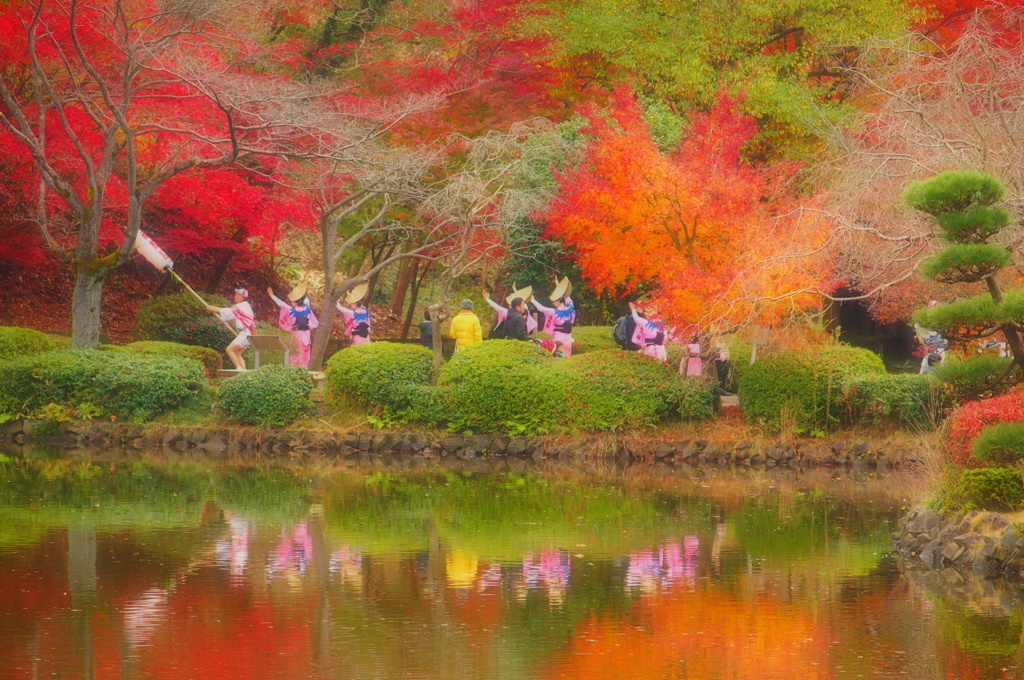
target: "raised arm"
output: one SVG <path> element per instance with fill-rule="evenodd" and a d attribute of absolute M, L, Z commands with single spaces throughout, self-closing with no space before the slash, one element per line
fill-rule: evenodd
<path fill-rule="evenodd" d="M 342 305 L 341 302 L 337 302 L 336 305 L 337 310 L 341 313 L 347 322 L 354 318 L 354 311 Z"/>
<path fill-rule="evenodd" d="M 496 302 L 495 302 L 493 298 L 489 296 L 485 296 L 485 299 L 488 305 L 495 311 L 499 313 L 506 311 L 506 309 Z"/>
<path fill-rule="evenodd" d="M 283 308 L 290 308 L 290 305 L 286 303 L 271 292 L 270 296 L 272 300 L 278 307 Z"/>
<path fill-rule="evenodd" d="M 553 308 L 547 307 L 541 303 L 540 304 L 535 297 L 530 300 L 530 304 L 537 308 L 540 312 L 551 313 L 555 310 Z"/>

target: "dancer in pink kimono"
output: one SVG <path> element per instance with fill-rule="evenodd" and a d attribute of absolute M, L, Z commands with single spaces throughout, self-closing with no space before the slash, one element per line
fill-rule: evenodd
<path fill-rule="evenodd" d="M 341 302 L 337 302 L 337 309 L 345 317 L 346 329 L 345 335 L 351 339 L 351 345 L 365 344 L 370 342 L 370 335 L 371 325 L 369 312 L 361 302 L 368 291 L 368 284 L 360 284 L 347 294 L 345 300 L 346 307 Z"/>
<path fill-rule="evenodd" d="M 510 307 L 504 307 L 494 300 L 486 290 L 482 291 L 482 295 L 486 302 L 496 313 L 496 326 L 506 321 L 511 308 L 512 301 L 518 298 L 528 303 L 532 295 L 532 286 L 528 286 L 522 289 L 518 289 L 514 284 L 513 291 L 506 298 L 506 302 Z M 536 319 L 533 314 L 525 313 L 526 330 L 528 335 L 532 335 L 537 330 L 538 326 Z"/>
<path fill-rule="evenodd" d="M 703 362 L 701 356 L 701 347 L 699 337 L 695 335 L 691 341 L 686 346 L 687 353 L 684 358 L 685 364 L 685 376 L 703 376 Z M 683 374 L 683 367 L 681 363 L 680 369 L 680 373 Z"/>
<path fill-rule="evenodd" d="M 667 334 L 663 321 L 659 319 L 648 320 L 642 317 L 636 309 L 634 303 L 630 302 L 629 306 L 636 325 L 631 341 L 632 343 L 641 347 L 641 353 L 655 358 L 663 362 L 667 362 L 667 352 L 666 348 Z"/>
<path fill-rule="evenodd" d="M 318 320 L 312 310 L 307 297 L 305 284 L 299 284 L 288 296 L 288 303 L 282 300 L 274 295 L 272 288 L 267 289 L 271 298 L 280 309 L 278 326 L 282 329 L 291 333 L 295 344 L 295 350 L 290 355 L 291 364 L 298 367 L 307 368 L 309 363 L 311 346 L 311 331 L 317 328 L 319 324 Z"/>
<path fill-rule="evenodd" d="M 574 303 L 571 297 L 571 284 L 567 278 L 563 278 L 557 285 L 551 296 L 553 307 L 547 307 L 538 302 L 535 298 L 531 301 L 532 305 L 544 315 L 544 321 L 543 332 L 550 334 L 555 344 L 561 343 L 565 357 L 571 356 L 573 343 L 572 329 L 576 319 L 576 311 Z"/>

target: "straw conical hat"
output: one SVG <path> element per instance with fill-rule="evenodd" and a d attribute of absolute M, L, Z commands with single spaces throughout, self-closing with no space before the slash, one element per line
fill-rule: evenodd
<path fill-rule="evenodd" d="M 563 277 L 559 282 L 550 296 L 551 301 L 557 300 L 571 294 L 571 283 L 567 277 Z"/>
<path fill-rule="evenodd" d="M 345 299 L 346 304 L 352 304 L 361 301 L 366 296 L 369 287 L 367 282 L 362 284 L 358 285 L 346 294 Z"/>
<path fill-rule="evenodd" d="M 521 289 L 520 289 L 514 284 L 513 290 L 506 298 L 506 304 L 510 305 L 515 298 L 520 298 L 525 302 L 532 294 L 532 286 L 527 286 Z"/>
<path fill-rule="evenodd" d="M 293 289 L 288 295 L 288 299 L 294 302 L 299 300 L 306 296 L 307 289 L 307 285 L 305 283 L 301 283 L 296 286 Z"/>

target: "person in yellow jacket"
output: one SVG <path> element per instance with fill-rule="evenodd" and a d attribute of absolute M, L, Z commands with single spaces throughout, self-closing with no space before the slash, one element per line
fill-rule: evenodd
<path fill-rule="evenodd" d="M 460 312 L 452 318 L 449 335 L 456 340 L 456 351 L 462 350 L 469 345 L 482 341 L 482 327 L 479 319 L 473 311 L 473 302 L 467 299 L 462 301 Z"/>

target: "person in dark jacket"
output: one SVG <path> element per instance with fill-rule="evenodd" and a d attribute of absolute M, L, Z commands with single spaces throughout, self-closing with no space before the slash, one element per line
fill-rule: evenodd
<path fill-rule="evenodd" d="M 522 298 L 517 297 L 511 301 L 509 311 L 505 321 L 505 338 L 524 341 L 529 340 L 527 328 L 526 311 L 526 305 Z"/>
<path fill-rule="evenodd" d="M 421 344 L 426 347 L 432 349 L 433 345 L 433 329 L 429 314 L 429 310 L 424 312 L 424 317 L 425 321 L 421 322 L 418 326 L 419 327 Z"/>
<path fill-rule="evenodd" d="M 634 343 L 633 339 L 636 329 L 636 321 L 632 314 L 626 314 L 626 342 L 622 349 L 629 351 L 638 351 L 644 348 Z M 642 318 L 646 318 L 646 315 L 638 312 Z"/>

